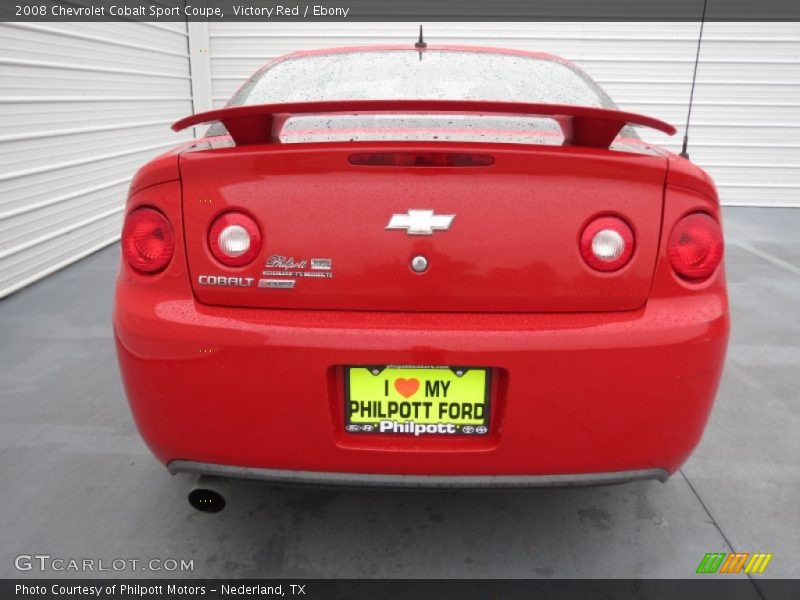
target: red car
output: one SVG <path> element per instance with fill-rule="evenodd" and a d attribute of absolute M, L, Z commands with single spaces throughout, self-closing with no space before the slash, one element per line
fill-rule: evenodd
<path fill-rule="evenodd" d="M 485 48 L 419 45 L 348 48 L 290 54 L 266 65 L 245 83 L 225 108 L 181 119 L 174 130 L 215 122 L 207 134 L 149 162 L 135 176 L 128 197 L 113 321 L 122 376 L 137 426 L 154 454 L 172 471 L 207 475 L 189 497 L 197 508 L 214 512 L 225 505 L 216 483 L 226 476 L 315 484 L 447 487 L 495 487 L 603 483 L 666 478 L 681 466 L 701 437 L 718 386 L 729 328 L 719 204 L 712 179 L 688 160 L 639 140 L 631 125 L 675 133 L 674 127 L 655 119 L 619 111 L 596 83 L 574 65 L 550 55 Z"/>

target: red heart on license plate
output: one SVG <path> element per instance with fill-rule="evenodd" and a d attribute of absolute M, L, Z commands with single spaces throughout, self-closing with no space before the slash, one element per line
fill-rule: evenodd
<path fill-rule="evenodd" d="M 394 381 L 394 386 L 398 393 L 399 393 L 406 398 L 409 398 L 417 392 L 420 386 L 419 380 L 415 378 L 409 379 L 399 378 Z"/>

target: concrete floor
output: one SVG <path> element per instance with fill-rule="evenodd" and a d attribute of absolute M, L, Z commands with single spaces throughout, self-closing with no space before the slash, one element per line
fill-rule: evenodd
<path fill-rule="evenodd" d="M 135 431 L 122 390 L 116 364 L 109 321 L 118 248 L 108 248 L 0 302 L 0 406 L 0 468 L 4 483 L 0 488 L 0 577 L 41 576 L 36 570 L 22 574 L 14 569 L 14 556 L 37 553 L 66 558 L 194 559 L 193 577 L 691 577 L 706 551 L 772 552 L 775 556 L 763 577 L 800 577 L 800 240 L 800 209 L 726 209 L 727 261 L 733 324 L 731 345 L 719 397 L 701 445 L 679 474 L 664 484 L 649 482 L 612 487 L 494 492 L 423 492 L 314 490 L 269 487 L 252 481 L 233 484 L 228 509 L 219 515 L 196 514 L 185 500 L 189 479 L 171 476 L 152 458 Z M 169 575 L 125 570 L 120 576 Z M 51 572 L 47 575 L 92 575 Z"/>

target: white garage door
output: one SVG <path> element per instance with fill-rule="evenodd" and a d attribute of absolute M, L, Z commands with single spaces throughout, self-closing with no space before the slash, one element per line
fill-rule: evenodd
<path fill-rule="evenodd" d="M 690 135 L 690 157 L 711 173 L 718 185 L 723 204 L 800 206 L 800 23 L 706 23 Z M 685 122 L 699 23 L 433 23 L 424 25 L 428 42 L 492 45 L 555 53 L 576 62 L 603 85 L 622 109 L 652 115 L 677 125 L 679 134 L 671 138 L 642 129 L 643 137 L 678 152 Z M 418 26 L 410 23 L 301 24 L 212 23 L 205 30 L 211 39 L 202 40 L 202 30 L 193 45 L 210 50 L 211 98 L 214 106 L 222 105 L 244 79 L 265 61 L 293 50 L 376 43 L 412 43 Z M 198 98 L 197 110 L 207 104 L 206 98 Z"/>
<path fill-rule="evenodd" d="M 54 23 L 50 24 L 0 23 L 0 207 L 0 293 L 1 297 L 119 238 L 127 185 L 136 167 L 192 134 L 176 135 L 169 130 L 169 123 L 193 111 L 186 26 L 182 23 Z"/>

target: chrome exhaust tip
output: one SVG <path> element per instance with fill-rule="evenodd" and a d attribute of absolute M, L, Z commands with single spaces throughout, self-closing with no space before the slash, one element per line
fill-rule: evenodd
<path fill-rule="evenodd" d="M 191 506 L 199 511 L 212 514 L 221 512 L 225 508 L 226 504 L 225 498 L 227 490 L 227 486 L 224 478 L 201 475 L 196 480 L 188 494 L 188 500 Z"/>

